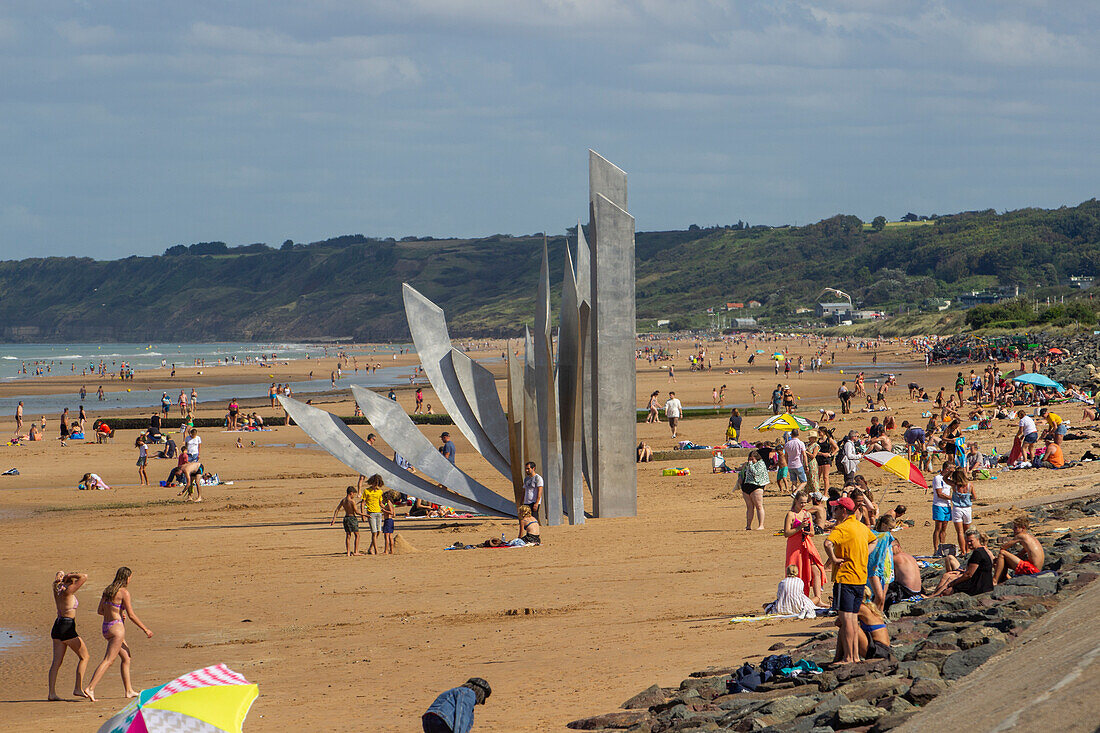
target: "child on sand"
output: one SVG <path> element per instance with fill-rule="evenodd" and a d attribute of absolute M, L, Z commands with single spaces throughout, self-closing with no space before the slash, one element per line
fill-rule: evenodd
<path fill-rule="evenodd" d="M 371 534 L 371 542 L 366 554 L 379 554 L 377 546 L 378 535 L 382 532 L 382 510 L 381 503 L 382 495 L 385 490 L 383 478 L 377 473 L 368 478 L 360 498 L 360 514 L 365 515 L 369 522 Z"/>
<path fill-rule="evenodd" d="M 788 479 L 789 473 L 789 468 L 788 461 L 785 450 L 781 449 L 776 452 L 777 462 L 776 482 L 779 489 L 783 494 L 790 494 L 792 488 Z"/>
<path fill-rule="evenodd" d="M 383 517 L 383 523 L 382 530 L 384 541 L 384 554 L 393 554 L 394 542 L 394 533 L 396 510 L 396 502 L 398 498 L 397 492 L 391 490 L 383 493 L 381 506 Z"/>
<path fill-rule="evenodd" d="M 361 515 L 356 506 L 355 498 L 357 491 L 354 486 L 348 486 L 345 497 L 338 505 L 334 511 L 330 526 L 334 524 L 337 515 L 342 508 L 345 513 L 343 527 L 346 534 L 346 556 L 360 556 L 359 547 L 359 533 L 358 520 Z M 353 535 L 354 537 L 354 552 L 353 549 Z"/>
<path fill-rule="evenodd" d="M 148 485 L 148 479 L 146 474 L 147 452 L 147 446 L 145 442 L 144 435 L 139 435 L 135 442 L 135 446 L 139 451 L 139 455 L 136 464 L 139 475 L 139 485 Z"/>

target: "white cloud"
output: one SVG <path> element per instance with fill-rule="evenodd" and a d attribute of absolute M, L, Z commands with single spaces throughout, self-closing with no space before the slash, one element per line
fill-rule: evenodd
<path fill-rule="evenodd" d="M 94 46 L 106 44 L 116 40 L 117 35 L 113 27 L 105 25 L 84 25 L 74 20 L 68 20 L 57 24 L 55 27 L 59 35 L 72 45 L 79 46 Z"/>

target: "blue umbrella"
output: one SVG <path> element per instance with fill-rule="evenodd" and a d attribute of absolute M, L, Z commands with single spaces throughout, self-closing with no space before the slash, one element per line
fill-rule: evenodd
<path fill-rule="evenodd" d="M 1013 381 L 1027 384 L 1031 384 L 1039 387 L 1048 388 L 1053 388 L 1060 392 L 1065 392 L 1064 386 L 1044 375 L 1036 373 L 1026 373 L 1015 377 L 1014 376 Z"/>

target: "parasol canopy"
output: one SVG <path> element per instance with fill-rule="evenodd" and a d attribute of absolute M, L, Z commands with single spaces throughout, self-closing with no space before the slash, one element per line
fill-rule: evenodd
<path fill-rule="evenodd" d="M 1053 388 L 1060 392 L 1065 392 L 1064 387 L 1059 383 L 1044 375 L 1036 373 L 1026 373 L 1013 377 L 1013 381 L 1033 385 L 1044 388 Z"/>
<path fill-rule="evenodd" d="M 191 672 L 163 685 L 144 690 L 125 707 L 100 727 L 98 733 L 241 733 L 244 720 L 252 704 L 258 695 L 258 687 L 224 665 L 220 664 Z"/>
<path fill-rule="evenodd" d="M 771 430 L 788 431 L 793 429 L 806 430 L 810 430 L 814 428 L 815 424 L 811 421 L 799 416 L 787 413 L 783 413 L 769 418 L 758 426 L 756 430 Z"/>
<path fill-rule="evenodd" d="M 927 489 L 928 485 L 923 474 L 904 457 L 888 451 L 877 451 L 862 456 L 869 462 L 905 480 Z"/>

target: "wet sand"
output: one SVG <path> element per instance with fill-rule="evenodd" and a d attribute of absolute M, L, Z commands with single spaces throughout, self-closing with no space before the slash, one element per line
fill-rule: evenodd
<path fill-rule="evenodd" d="M 811 633 L 828 622 L 790 621 L 729 625 L 729 616 L 756 612 L 772 598 L 782 573 L 785 540 L 775 535 L 790 500 L 770 487 L 766 501 L 768 531 L 745 532 L 743 503 L 730 475 L 711 474 L 709 460 L 686 460 L 691 476 L 661 477 L 667 462 L 640 466 L 638 518 L 588 521 L 584 526 L 543 528 L 544 545 L 539 548 L 445 551 L 450 544 L 517 534 L 514 521 L 398 519 L 397 534 L 416 551 L 391 556 L 346 558 L 340 524 L 328 526 L 332 511 L 356 476 L 322 451 L 291 447 L 312 442 L 297 428 L 278 427 L 270 432 L 237 434 L 203 429 L 203 461 L 233 486 L 206 487 L 202 504 L 185 503 L 158 485 L 175 461 L 149 460 L 150 488 L 136 488 L 134 431 L 123 431 L 110 445 L 46 442 L 0 448 L 0 470 L 18 466 L 21 475 L 0 477 L 0 582 L 8 591 L 0 626 L 32 640 L 5 652 L 0 670 L 3 730 L 90 731 L 125 704 L 116 665 L 96 690 L 101 702 L 44 702 L 53 610 L 48 587 L 56 569 L 90 573 L 76 622 L 92 654 L 88 677 L 105 649 L 94 610 L 99 593 L 123 563 L 135 570 L 131 588 L 139 614 L 156 635 L 149 640 L 128 624 L 135 687 L 149 687 L 201 666 L 224 662 L 261 686 L 245 728 L 252 732 L 302 729 L 409 731 L 437 693 L 474 675 L 490 680 L 495 693 L 477 715 L 478 731 L 561 731 L 570 719 L 607 711 L 649 684 L 677 684 L 688 672 L 765 653 L 774 642 Z M 976 482 L 975 526 L 989 530 L 1013 516 L 1013 502 L 1096 485 L 1095 463 L 1063 471 L 1001 471 L 997 481 Z M 686 405 L 710 404 L 712 388 L 727 384 L 727 404 L 751 402 L 747 387 L 754 384 L 762 404 L 777 381 L 769 361 L 741 375 L 686 370 L 690 343 L 681 341 L 675 385 L 661 368 L 638 362 L 638 405 L 655 389 L 674 388 Z M 906 503 L 917 526 L 898 533 L 904 548 L 920 555 L 930 550 L 929 499 L 923 490 L 863 464 L 880 505 Z M 837 410 L 838 367 L 870 361 L 869 354 L 837 350 L 838 365 L 820 375 L 777 379 L 795 386 L 801 414 L 813 419 L 819 406 Z M 454 429 L 460 467 L 507 496 L 506 485 Z M 901 384 L 916 380 L 931 391 L 952 382 L 956 367 L 925 369 L 922 363 L 896 367 Z M 684 420 L 680 436 L 702 443 L 720 442 L 726 425 L 725 412 L 713 418 Z M 977 434 L 982 446 L 1006 450 L 1016 427 L 1004 420 Z M 639 424 L 638 435 L 660 450 L 673 447 L 667 426 Z M 921 412 L 900 387 L 889 395 L 898 423 Z M 92 470 L 116 488 L 108 492 L 78 492 L 77 479 Z M 351 400 L 336 394 L 316 401 L 337 414 L 351 415 Z M 879 351 L 879 371 L 908 357 L 888 346 Z M 1076 458 L 1100 438 L 1066 442 L 1067 457 Z M 840 430 L 866 427 L 870 415 L 857 413 L 838 423 Z M 67 692 L 75 662 L 69 656 L 58 680 Z M 744 436 L 754 440 L 759 417 L 748 417 Z M 1079 424 L 1080 410 L 1061 408 L 1059 414 Z M 411 411 L 413 393 L 403 389 L 398 400 Z M 789 342 L 792 353 L 811 354 L 798 340 Z M 199 414 L 221 415 L 224 406 L 208 405 Z M 425 425 L 425 436 L 436 442 L 441 429 Z M 282 412 L 261 406 L 265 420 Z"/>

